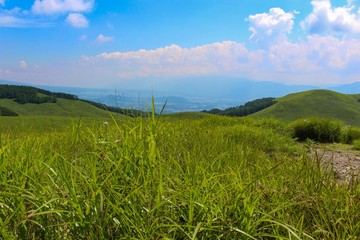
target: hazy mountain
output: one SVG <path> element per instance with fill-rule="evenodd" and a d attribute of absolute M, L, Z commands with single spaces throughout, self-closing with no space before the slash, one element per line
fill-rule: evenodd
<path fill-rule="evenodd" d="M 339 92 L 346 94 L 356 94 L 360 93 L 360 82 L 354 82 L 356 83 L 347 84 L 333 87 L 327 88 L 330 90 L 336 91 Z"/>

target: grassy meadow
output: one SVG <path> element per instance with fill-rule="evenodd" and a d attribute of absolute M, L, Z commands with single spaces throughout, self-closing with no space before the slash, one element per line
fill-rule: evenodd
<path fill-rule="evenodd" d="M 337 181 L 334 175 L 321 171 L 319 159 L 310 159 L 308 152 L 309 143 L 301 144 L 292 139 L 290 127 L 277 120 L 271 119 L 234 118 L 197 113 L 184 113 L 172 115 L 131 118 L 124 117 L 90 118 L 42 117 L 0 117 L 0 239 L 357 239 L 360 234 L 360 186 L 358 182 L 342 183 Z"/>

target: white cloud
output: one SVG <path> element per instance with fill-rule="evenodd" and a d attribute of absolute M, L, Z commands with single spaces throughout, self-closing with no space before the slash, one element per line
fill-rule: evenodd
<path fill-rule="evenodd" d="M 294 13 L 292 12 L 288 13 L 284 12 L 281 8 L 271 8 L 268 13 L 263 13 L 259 14 L 251 15 L 247 18 L 250 24 L 249 30 L 253 33 L 252 34 L 249 39 L 258 42 L 263 42 L 271 43 L 271 42 L 286 38 L 286 35 L 291 32 L 294 24 Z"/>
<path fill-rule="evenodd" d="M 118 70 L 117 75 L 124 77 L 136 77 L 152 75 L 169 76 L 180 76 L 183 74 L 187 75 L 196 74 L 209 74 L 225 72 L 246 72 L 259 61 L 261 61 L 262 55 L 262 51 L 249 52 L 243 44 L 231 41 L 226 41 L 190 48 L 183 48 L 177 45 L 173 45 L 152 50 L 145 50 L 141 49 L 137 51 L 129 52 L 121 52 L 103 53 L 93 57 L 84 57 L 84 63 L 89 64 L 98 64 Z"/>
<path fill-rule="evenodd" d="M 68 15 L 65 21 L 67 23 L 72 26 L 76 28 L 87 28 L 89 24 L 87 19 L 83 14 L 77 13 L 72 13 Z"/>
<path fill-rule="evenodd" d="M 333 7 L 330 0 L 314 0 L 310 3 L 313 5 L 313 11 L 301 24 L 302 28 L 308 30 L 311 34 L 330 33 L 347 34 L 360 33 L 360 13 L 359 9 L 354 5 L 353 1 L 348 1 L 348 5 L 341 7 Z"/>
<path fill-rule="evenodd" d="M 4 6 L 5 4 L 5 0 L 0 0 L 0 5 Z"/>
<path fill-rule="evenodd" d="M 22 59 L 19 63 L 20 68 L 25 69 L 29 68 L 28 67 L 28 64 L 23 60 Z"/>
<path fill-rule="evenodd" d="M 154 76 L 167 78 L 191 75 L 214 75 L 237 76 L 257 80 L 271 80 L 286 83 L 309 84 L 313 85 L 321 84 L 348 83 L 360 79 L 360 71 L 357 67 L 360 63 L 360 40 L 339 40 L 338 38 L 329 36 L 325 37 L 313 35 L 298 43 L 293 43 L 287 40 L 280 41 L 270 46 L 265 50 L 250 50 L 240 43 L 229 41 L 213 43 L 192 48 L 183 48 L 177 45 L 173 45 L 151 50 L 142 50 L 127 52 L 106 52 L 93 57 L 83 56 L 83 65 L 92 70 L 94 75 L 103 75 L 111 79 L 133 78 Z"/>
<path fill-rule="evenodd" d="M 80 62 L 66 62 L 41 64 L 39 68 L 28 67 L 26 71 L 19 71 L 19 67 L 9 68 L 7 73 L 0 71 L 0 76 L 7 74 L 7 78 L 15 81 L 32 82 L 39 84 L 44 84 L 49 81 L 61 84 L 95 86 L 99 87 L 111 84 L 121 83 L 126 80 L 128 84 L 147 84 L 142 79 L 162 79 L 170 81 L 175 78 L 190 76 L 230 76 L 255 80 L 268 80 L 291 84 L 307 84 L 314 85 L 351 83 L 360 79 L 360 39 L 339 39 L 334 36 L 327 36 L 311 35 L 302 41 L 294 43 L 287 40 L 280 41 L 270 46 L 265 50 L 251 50 L 241 43 L 231 41 L 217 42 L 190 48 L 186 48 L 176 45 L 147 50 L 142 49 L 129 52 L 106 52 L 93 56 L 83 56 Z"/>
<path fill-rule="evenodd" d="M 37 14 L 43 14 L 47 15 L 58 14 L 64 14 L 70 12 L 88 12 L 92 10 L 94 6 L 94 0 L 36 0 L 33 5 L 32 7 L 32 11 Z"/>
<path fill-rule="evenodd" d="M 88 36 L 86 35 L 82 35 L 82 37 L 81 35 L 79 39 L 82 41 L 85 41 L 86 40 Z"/>
<path fill-rule="evenodd" d="M 110 36 L 106 36 L 102 34 L 99 34 L 96 39 L 96 43 L 97 41 L 100 45 L 101 44 L 112 41 L 113 39 L 114 38 Z"/>
<path fill-rule="evenodd" d="M 0 14 L 0 27 L 21 27 L 25 25 L 27 25 L 27 21 L 26 21 L 23 19 L 18 18 L 13 16 L 8 15 L 4 15 Z"/>

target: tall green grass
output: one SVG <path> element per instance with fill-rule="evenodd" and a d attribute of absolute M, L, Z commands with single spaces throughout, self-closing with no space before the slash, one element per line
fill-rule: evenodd
<path fill-rule="evenodd" d="M 256 120 L 248 118 L 237 119 L 215 116 L 169 116 L 158 118 L 153 115 L 146 118 L 125 119 L 86 124 L 81 120 L 72 122 L 66 129 L 22 134 L 16 130 L 2 133 L 0 151 L 0 238 L 7 239 L 354 239 L 360 235 L 360 188 L 357 182 L 347 185 L 336 183 L 333 175 L 322 171 L 317 161 L 310 159 L 306 152 L 291 138 L 291 134 L 284 124 L 275 120 Z"/>

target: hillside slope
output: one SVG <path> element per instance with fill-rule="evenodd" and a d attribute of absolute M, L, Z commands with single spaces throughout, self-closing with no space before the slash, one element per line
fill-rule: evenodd
<path fill-rule="evenodd" d="M 75 117 L 109 117 L 109 112 L 98 108 L 88 103 L 78 100 L 73 100 L 58 98 L 56 103 L 46 103 L 38 104 L 32 103 L 20 104 L 10 99 L 0 99 L 0 106 L 5 107 L 16 113 L 20 116 L 52 116 Z"/>
<path fill-rule="evenodd" d="M 350 94 L 352 95 L 338 93 L 333 91 L 325 90 L 311 90 L 303 92 L 291 94 L 277 99 L 277 103 L 270 107 L 251 115 L 254 117 L 272 117 L 289 122 L 300 118 L 304 118 L 314 116 L 339 119 L 348 124 L 356 125 L 360 125 L 360 102 L 357 100 L 360 99 L 360 94 Z"/>
<path fill-rule="evenodd" d="M 79 99 L 76 95 L 60 92 L 54 92 L 30 86 L 12 85 L 4 85 L 0 84 L 0 116 L 51 116 L 74 117 L 110 117 L 110 112 L 113 114 L 119 114 L 133 117 L 148 114 L 143 111 L 123 108 L 113 107 L 103 104 L 87 100 Z"/>

